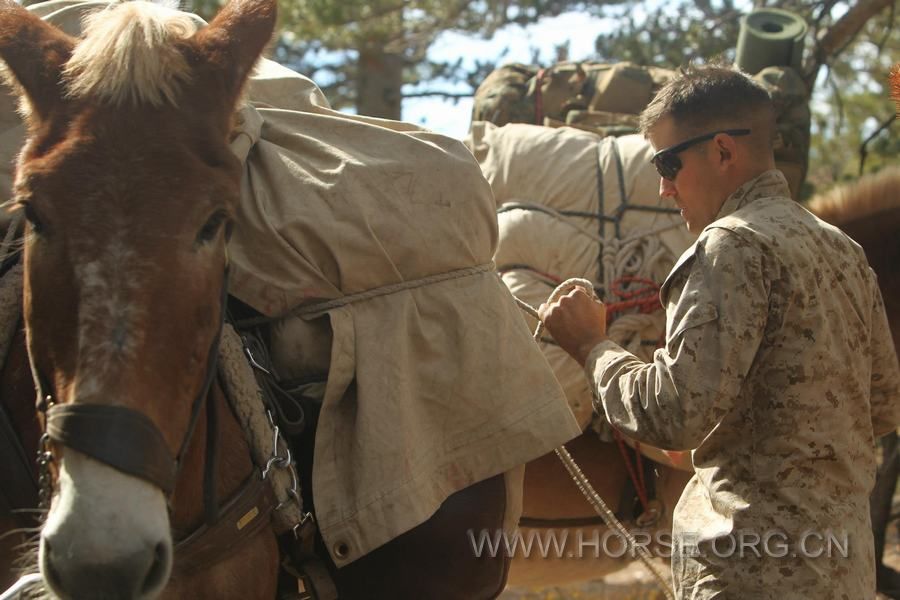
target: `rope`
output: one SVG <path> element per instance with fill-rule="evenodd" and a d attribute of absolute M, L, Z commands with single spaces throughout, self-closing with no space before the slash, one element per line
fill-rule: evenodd
<path fill-rule="evenodd" d="M 608 238 L 575 222 L 565 213 L 545 205 L 519 201 L 503 203 L 498 213 L 513 210 L 529 210 L 547 214 L 583 236 L 599 244 L 601 248 L 599 275 L 601 280 L 598 285 L 582 280 L 581 285 L 598 291 L 607 307 L 607 315 L 610 327 L 608 332 L 611 339 L 642 359 L 649 359 L 639 334 L 650 328 L 662 331 L 661 318 L 648 316 L 656 313 L 661 307 L 658 298 L 659 286 L 654 282 L 664 280 L 675 259 L 668 247 L 660 240 L 660 233 L 683 226 L 680 221 L 674 222 L 644 230 L 637 230 L 622 238 Z M 527 265 L 513 265 L 517 269 L 529 269 L 546 280 L 558 282 L 564 278 L 541 272 Z M 637 308 L 637 314 L 627 314 L 628 310 Z M 511 266 L 503 269 L 513 270 Z"/>
<path fill-rule="evenodd" d="M 12 600 L 17 597 L 19 593 L 23 591 L 28 586 L 42 582 L 42 577 L 40 573 L 31 573 L 21 577 L 8 589 L 1 594 L 0 595 L 0 600 Z"/>
<path fill-rule="evenodd" d="M 625 446 L 624 439 L 618 430 L 613 429 L 613 435 L 630 477 L 635 486 L 635 489 L 644 511 L 649 510 L 649 499 L 645 483 L 639 443 L 635 442 L 636 466 L 632 464 Z"/>
<path fill-rule="evenodd" d="M 495 263 L 489 262 L 478 266 L 460 269 L 417 279 L 409 280 L 372 289 L 327 301 L 301 307 L 293 311 L 293 314 L 302 318 L 314 318 L 334 309 L 378 297 L 392 294 L 402 291 L 426 286 L 441 282 L 495 271 Z"/>
<path fill-rule="evenodd" d="M 554 450 L 580 491 L 603 520 L 606 525 L 617 532 L 626 540 L 633 552 L 650 571 L 660 585 L 668 600 L 675 600 L 675 596 L 671 589 L 667 580 L 652 561 L 652 557 L 646 548 L 638 544 L 632 535 L 616 517 L 592 486 L 589 481 L 563 444 Z M 547 303 L 552 303 L 576 286 L 581 286 L 588 290 L 593 290 L 593 286 L 588 280 L 577 278 L 572 278 L 565 281 L 556 288 L 550 296 Z M 516 298 L 516 302 L 520 307 L 538 320 L 538 324 L 533 335 L 535 340 L 539 340 L 545 324 L 540 320 L 537 310 L 520 299 Z"/>
<path fill-rule="evenodd" d="M 572 222 L 567 217 L 580 215 L 571 215 L 546 205 L 516 200 L 512 202 L 505 202 L 497 212 L 501 213 L 517 209 L 534 211 L 544 213 L 555 218 L 593 240 L 605 246 L 611 242 L 621 244 L 637 242 L 649 237 L 656 238 L 660 233 L 684 226 L 679 221 L 648 230 L 638 230 L 633 234 L 620 239 L 616 238 L 608 239 L 596 232 Z M 584 214 L 585 218 L 595 216 L 591 214 Z M 654 244 L 654 248 L 660 244 Z"/>

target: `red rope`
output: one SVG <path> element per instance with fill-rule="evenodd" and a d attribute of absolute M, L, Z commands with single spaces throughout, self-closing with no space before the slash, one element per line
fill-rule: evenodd
<path fill-rule="evenodd" d="M 639 446 L 636 442 L 636 449 L 637 474 L 635 468 L 630 459 L 622 436 L 618 430 L 613 429 L 613 433 L 626 467 L 644 511 L 648 510 L 649 502 L 643 474 L 642 461 Z"/>
<path fill-rule="evenodd" d="M 623 300 L 606 304 L 608 322 L 612 321 L 614 316 L 629 309 L 638 308 L 638 312 L 642 314 L 650 314 L 662 308 L 659 298 L 659 285 L 649 279 L 631 276 L 625 276 L 612 283 L 610 292 Z M 623 284 L 634 283 L 643 284 L 643 287 L 632 290 L 623 290 Z"/>

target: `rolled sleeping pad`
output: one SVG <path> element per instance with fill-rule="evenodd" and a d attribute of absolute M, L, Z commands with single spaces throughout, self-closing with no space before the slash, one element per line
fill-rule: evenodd
<path fill-rule="evenodd" d="M 802 64 L 803 46 L 808 27 L 804 19 L 794 13 L 785 10 L 769 8 L 755 10 L 741 18 L 735 62 L 738 67 L 752 76 L 768 66 L 789 66 L 799 71 Z"/>

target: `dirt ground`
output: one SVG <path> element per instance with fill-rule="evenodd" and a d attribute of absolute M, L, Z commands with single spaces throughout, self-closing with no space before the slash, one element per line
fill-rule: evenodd
<path fill-rule="evenodd" d="M 599 580 L 564 586 L 531 589 L 509 588 L 500 596 L 498 600 L 665 600 L 665 596 L 656 583 L 649 570 L 639 562 L 634 562 L 627 568 Z M 664 573 L 668 575 L 668 569 L 661 561 L 657 561 Z"/>
<path fill-rule="evenodd" d="M 535 589 L 509 588 L 498 598 L 502 600 L 665 600 L 665 596 L 648 570 L 640 562 L 635 562 L 627 568 L 599 580 L 564 586 Z M 900 571 L 900 529 L 898 529 L 898 520 L 893 520 L 888 532 L 888 542 L 885 552 L 885 563 Z M 900 511 L 900 493 L 895 500 L 894 514 Z M 892 600 L 887 596 L 879 594 L 876 600 Z"/>

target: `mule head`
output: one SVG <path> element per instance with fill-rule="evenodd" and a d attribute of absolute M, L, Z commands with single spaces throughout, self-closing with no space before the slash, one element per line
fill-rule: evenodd
<path fill-rule="evenodd" d="M 232 115 L 244 83 L 273 32 L 275 0 L 232 0 L 208 26 L 198 31 L 183 15 L 146 3 L 120 4 L 94 14 L 80 39 L 67 36 L 9 0 L 0 0 L 0 55 L 22 100 L 29 133 L 18 160 L 12 200 L 26 216 L 24 313 L 30 358 L 38 389 L 58 407 L 111 406 L 126 408 L 135 433 L 148 431 L 172 462 L 187 437 L 194 398 L 201 394 L 220 325 L 225 278 L 227 230 L 239 195 L 240 165 L 227 147 Z M 145 598 L 155 596 L 167 582 L 173 558 L 166 492 L 155 477 L 131 470 L 64 441 L 53 444 L 59 463 L 58 484 L 41 538 L 41 566 L 46 583 L 61 597 Z M 102 418 L 81 423 L 93 443 L 107 438 L 106 412 Z M 122 447 L 121 457 L 139 457 L 147 449 Z M 124 436 L 111 434 L 112 454 Z"/>

